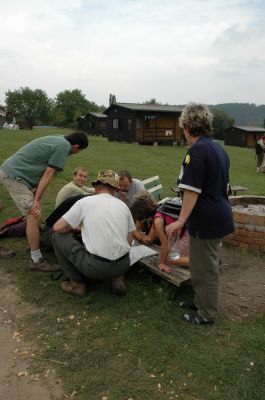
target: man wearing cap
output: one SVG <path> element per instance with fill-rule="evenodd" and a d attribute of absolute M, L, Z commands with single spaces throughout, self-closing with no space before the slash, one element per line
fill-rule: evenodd
<path fill-rule="evenodd" d="M 76 202 L 71 209 L 58 220 L 54 225 L 54 248 L 58 261 L 60 267 L 66 279 L 61 283 L 61 287 L 64 292 L 80 297 L 86 295 L 86 278 L 95 279 L 112 279 L 112 291 L 117 294 L 126 294 L 126 289 L 123 280 L 123 275 L 130 267 L 129 252 L 135 227 L 131 213 L 127 205 L 123 202 L 114 196 L 116 191 L 119 190 L 118 175 L 111 171 L 105 171 L 98 174 L 97 178 L 92 182 L 96 195 L 86 197 Z M 83 244 L 73 237 L 70 231 L 80 227 Z"/>

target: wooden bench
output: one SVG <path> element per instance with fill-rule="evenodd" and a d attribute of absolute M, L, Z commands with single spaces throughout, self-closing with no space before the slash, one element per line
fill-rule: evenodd
<path fill-rule="evenodd" d="M 163 198 L 163 200 L 161 194 L 163 189 L 161 184 L 160 179 L 158 175 L 151 177 L 141 181 L 144 184 L 145 190 L 152 194 L 156 201 L 157 201 L 160 203 L 161 203 L 169 199 L 169 197 Z"/>
<path fill-rule="evenodd" d="M 236 186 L 231 186 L 231 191 L 233 196 L 237 196 L 237 192 L 243 192 L 248 190 L 248 188 L 242 186 L 234 185 Z"/>
<path fill-rule="evenodd" d="M 159 269 L 160 247 L 160 246 L 155 245 L 151 245 L 150 247 L 158 252 L 157 254 L 152 256 L 143 258 L 139 261 L 140 265 L 147 268 L 152 272 L 171 283 L 178 287 L 188 283 L 189 281 L 190 283 L 190 274 L 189 269 L 176 266 L 171 266 L 171 272 L 169 273 L 164 272 Z"/>

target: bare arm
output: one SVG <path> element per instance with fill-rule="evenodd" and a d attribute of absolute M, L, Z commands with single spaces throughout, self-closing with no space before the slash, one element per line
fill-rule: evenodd
<path fill-rule="evenodd" d="M 38 216 L 41 212 L 40 201 L 43 195 L 43 194 L 53 178 L 53 177 L 55 173 L 55 169 L 50 167 L 47 167 L 40 180 L 35 193 L 32 208 L 31 206 L 30 213 Z"/>
<path fill-rule="evenodd" d="M 131 247 L 132 244 L 133 238 L 133 232 L 129 232 L 127 238 L 127 240 Z"/>
<path fill-rule="evenodd" d="M 63 233 L 67 233 L 73 230 L 72 226 L 67 223 L 63 218 L 61 218 L 54 224 L 53 228 L 54 232 Z"/>
<path fill-rule="evenodd" d="M 190 215 L 197 201 L 199 194 L 199 193 L 192 191 L 188 190 L 184 190 L 184 193 L 182 205 L 181 212 L 177 221 L 171 224 L 166 227 L 166 233 L 170 236 L 171 236 L 173 232 L 177 230 L 182 228 Z"/>
<path fill-rule="evenodd" d="M 171 271 L 170 267 L 166 265 L 168 253 L 168 240 L 164 230 L 164 219 L 162 218 L 156 218 L 154 221 L 154 225 L 155 231 L 157 234 L 159 238 L 161 246 L 160 249 L 160 255 L 159 268 L 164 271 L 166 272 L 170 272 Z"/>

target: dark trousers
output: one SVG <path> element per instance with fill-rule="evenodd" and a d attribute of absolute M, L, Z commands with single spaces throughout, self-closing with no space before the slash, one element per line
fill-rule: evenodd
<path fill-rule="evenodd" d="M 84 245 L 74 238 L 72 233 L 63 234 L 59 233 L 55 233 L 53 236 L 53 245 L 59 265 L 65 277 L 79 283 L 84 283 L 87 278 L 99 280 L 104 279 L 111 279 L 124 274 L 129 270 L 130 265 L 129 254 L 121 260 L 107 262 L 96 259 L 93 255 L 88 253 L 85 248 Z"/>

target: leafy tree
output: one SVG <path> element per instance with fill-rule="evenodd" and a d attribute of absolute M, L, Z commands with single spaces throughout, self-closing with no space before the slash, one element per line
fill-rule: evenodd
<path fill-rule="evenodd" d="M 7 115 L 9 115 L 11 121 L 15 117 L 18 124 L 22 127 L 27 127 L 31 129 L 35 124 L 40 123 L 49 123 L 51 119 L 52 104 L 52 100 L 48 98 L 46 92 L 40 89 L 33 90 L 28 87 L 21 88 L 13 91 L 9 90 L 5 93 L 7 98 L 5 99 L 6 105 Z"/>
<path fill-rule="evenodd" d="M 213 136 L 218 139 L 224 139 L 223 132 L 224 130 L 234 124 L 234 119 L 231 117 L 224 111 L 220 109 L 214 109 L 213 112 Z"/>
<path fill-rule="evenodd" d="M 160 102 L 156 102 L 158 101 L 154 98 L 152 98 L 149 100 L 144 102 L 143 104 L 152 105 L 161 105 L 161 103 Z"/>
<path fill-rule="evenodd" d="M 55 123 L 61 126 L 76 126 L 76 119 L 82 115 L 86 115 L 89 111 L 96 112 L 101 111 L 101 107 L 98 106 L 93 102 L 88 101 L 82 91 L 78 89 L 71 90 L 73 91 L 67 90 L 63 91 L 57 94 L 55 101 L 54 115 Z"/>

